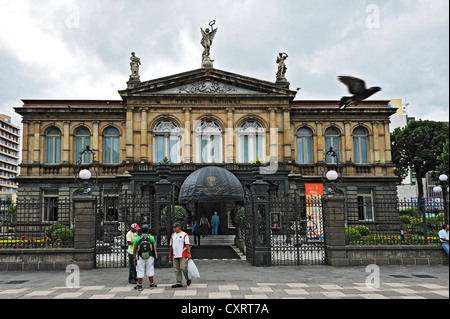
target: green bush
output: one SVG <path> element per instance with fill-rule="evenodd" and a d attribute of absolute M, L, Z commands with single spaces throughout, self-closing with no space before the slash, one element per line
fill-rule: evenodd
<path fill-rule="evenodd" d="M 354 229 L 355 229 L 359 232 L 361 236 L 366 236 L 370 234 L 370 230 L 367 226 L 361 225 L 357 225 L 359 226 L 355 226 Z"/>
<path fill-rule="evenodd" d="M 45 231 L 45 235 L 50 238 L 54 239 L 56 239 L 52 237 L 53 232 L 57 230 L 58 229 L 62 228 L 66 228 L 67 227 L 61 224 L 54 224 L 52 225 L 47 227 Z"/>
<path fill-rule="evenodd" d="M 69 243 L 73 242 L 74 238 L 74 234 L 73 229 L 70 229 L 66 227 L 62 227 L 64 228 L 59 228 L 54 231 L 51 236 L 52 239 L 55 240 L 61 240 L 62 243 Z"/>
<path fill-rule="evenodd" d="M 356 229 L 352 227 L 346 227 L 345 230 L 345 237 L 347 242 L 356 241 L 361 239 L 362 237 L 361 233 Z"/>

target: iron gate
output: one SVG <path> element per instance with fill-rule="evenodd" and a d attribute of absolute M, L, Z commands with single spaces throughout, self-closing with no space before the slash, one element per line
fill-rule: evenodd
<path fill-rule="evenodd" d="M 285 197 L 278 197 L 272 196 L 270 202 L 271 253 L 272 265 L 318 265 L 325 264 L 325 249 L 323 227 L 322 203 L 320 197 L 314 198 L 307 198 L 296 194 Z"/>
<path fill-rule="evenodd" d="M 127 268 L 128 261 L 126 235 L 129 230 L 132 223 L 138 223 L 140 226 L 144 224 L 152 225 L 153 198 L 137 198 L 131 195 L 118 196 L 104 197 L 97 200 L 96 219 L 96 268 Z"/>

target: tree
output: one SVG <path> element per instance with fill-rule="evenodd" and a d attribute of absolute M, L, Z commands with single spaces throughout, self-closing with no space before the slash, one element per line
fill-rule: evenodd
<path fill-rule="evenodd" d="M 448 177 L 449 173 L 449 140 L 448 138 L 446 142 L 444 145 L 442 154 L 438 157 L 438 159 L 440 162 L 440 164 L 438 168 L 437 167 L 438 174 L 446 174 Z"/>
<path fill-rule="evenodd" d="M 449 128 L 445 123 L 426 120 L 411 121 L 405 128 L 396 128 L 391 135 L 392 145 L 392 160 L 396 167 L 395 174 L 404 179 L 408 174 L 410 168 L 416 173 L 418 189 L 418 200 L 420 208 L 423 198 L 423 184 L 422 180 L 428 172 L 436 170 L 437 166 L 442 163 L 439 159 L 443 152 L 445 142 L 449 139 Z"/>

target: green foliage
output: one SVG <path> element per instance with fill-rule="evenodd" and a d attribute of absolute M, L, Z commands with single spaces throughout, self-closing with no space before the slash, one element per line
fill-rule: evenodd
<path fill-rule="evenodd" d="M 438 173 L 441 174 L 446 174 L 447 176 L 450 175 L 449 168 L 449 164 L 450 160 L 449 155 L 449 139 L 447 139 L 445 145 L 444 143 L 443 151 L 439 157 L 438 155 L 438 159 L 440 163 L 440 164 L 437 169 Z"/>
<path fill-rule="evenodd" d="M 370 229 L 366 226 L 362 225 L 358 225 L 358 226 L 353 227 L 359 232 L 361 236 L 366 236 L 370 234 Z"/>
<path fill-rule="evenodd" d="M 396 128 L 391 135 L 392 147 L 392 160 L 395 165 L 395 174 L 402 178 L 407 177 L 410 167 L 416 174 L 419 199 L 423 199 L 423 185 L 422 180 L 428 172 L 435 170 L 441 163 L 438 157 L 443 153 L 444 145 L 449 138 L 449 127 L 445 123 L 426 120 L 420 120 L 418 121 L 411 121 L 405 128 Z"/>
<path fill-rule="evenodd" d="M 350 227 L 346 227 L 345 230 L 345 237 L 347 242 L 351 242 L 360 240 L 362 238 L 361 234 L 356 228 Z"/>
<path fill-rule="evenodd" d="M 171 217 L 172 223 L 176 222 L 181 224 L 182 228 L 183 228 L 187 227 L 185 226 L 190 223 L 190 215 L 184 207 L 182 206 L 174 205 L 174 210 Z M 166 207 L 162 210 L 161 215 L 161 221 L 164 226 L 167 222 L 167 207 Z"/>
<path fill-rule="evenodd" d="M 53 232 L 57 230 L 58 229 L 62 228 L 66 228 L 67 227 L 61 224 L 54 224 L 52 225 L 47 227 L 45 231 L 45 235 L 48 237 L 53 239 L 52 236 Z"/>
<path fill-rule="evenodd" d="M 73 229 L 70 229 L 66 227 L 62 227 L 64 228 L 59 228 L 54 231 L 51 236 L 52 240 L 61 240 L 62 243 L 67 244 L 73 242 L 74 238 L 74 233 Z"/>

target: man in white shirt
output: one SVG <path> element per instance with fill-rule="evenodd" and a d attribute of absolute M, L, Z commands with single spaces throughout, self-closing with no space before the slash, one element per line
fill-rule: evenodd
<path fill-rule="evenodd" d="M 188 262 L 191 257 L 189 237 L 185 232 L 181 231 L 181 226 L 179 223 L 175 223 L 173 226 L 174 233 L 172 234 L 170 243 L 169 262 L 173 262 L 173 265 L 176 276 L 177 284 L 173 285 L 172 288 L 176 288 L 183 287 L 182 282 L 182 272 L 187 281 L 188 287 L 191 283 L 191 281 L 188 277 Z"/>
<path fill-rule="evenodd" d="M 446 224 L 443 229 L 439 232 L 439 237 L 443 248 L 447 254 L 448 256 L 449 254 L 449 226 L 450 225 Z"/>

